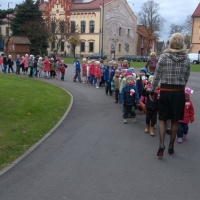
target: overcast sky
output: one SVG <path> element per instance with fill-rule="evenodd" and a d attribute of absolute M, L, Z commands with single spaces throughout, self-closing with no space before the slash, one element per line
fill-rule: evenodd
<path fill-rule="evenodd" d="M 165 20 L 164 28 L 160 37 L 161 42 L 162 40 L 167 41 L 169 37 L 169 28 L 170 24 L 174 23 L 177 24 L 181 24 L 185 22 L 186 16 L 191 15 L 192 15 L 194 11 L 200 2 L 199 0 L 154 0 L 155 2 L 159 4 L 161 17 L 162 16 Z M 147 2 L 147 0 L 127 0 L 127 1 L 135 14 L 137 15 L 140 10 L 143 3 Z M 22 0 L 1 0 L 0 6 L 1 5 L 0 9 L 7 9 L 9 4 L 9 8 L 14 8 L 16 3 L 17 4 L 21 3 L 24 1 Z M 99 0 L 100 3 L 103 0 Z"/>

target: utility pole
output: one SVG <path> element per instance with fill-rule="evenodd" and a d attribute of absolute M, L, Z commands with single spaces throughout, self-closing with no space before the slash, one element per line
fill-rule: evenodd
<path fill-rule="evenodd" d="M 102 25 L 101 30 L 101 37 L 102 35 L 101 40 L 101 58 L 103 58 L 103 44 L 104 30 L 104 0 L 103 0 L 102 5 L 102 20 L 101 27 Z"/>

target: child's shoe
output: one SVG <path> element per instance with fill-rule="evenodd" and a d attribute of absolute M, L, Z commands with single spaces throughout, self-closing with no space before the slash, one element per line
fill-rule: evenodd
<path fill-rule="evenodd" d="M 127 119 L 123 119 L 123 123 L 126 124 L 127 124 Z"/>
<path fill-rule="evenodd" d="M 182 138 L 178 138 L 177 140 L 178 141 L 176 142 L 181 144 L 182 142 Z"/>
<path fill-rule="evenodd" d="M 183 140 L 186 140 L 187 134 L 183 134 Z"/>
<path fill-rule="evenodd" d="M 135 117 L 133 119 L 133 123 L 136 123 L 137 121 Z"/>
<path fill-rule="evenodd" d="M 96 86 L 97 89 L 100 87 Z"/>

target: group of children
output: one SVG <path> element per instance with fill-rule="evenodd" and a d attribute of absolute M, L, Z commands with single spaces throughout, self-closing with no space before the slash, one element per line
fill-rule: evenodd
<path fill-rule="evenodd" d="M 103 61 L 94 61 L 96 60 L 87 61 L 84 57 L 81 65 L 77 57 L 74 64 L 75 70 L 74 82 L 78 78 L 79 82 L 87 83 L 90 85 L 94 85 L 98 89 L 100 85 L 105 87 L 105 94 L 107 95 L 114 96 L 115 100 L 115 103 L 121 103 L 123 106 L 123 121 L 125 124 L 128 123 L 128 118 L 133 118 L 133 123 L 137 122 L 136 118 L 136 114 L 135 110 L 138 109 L 139 114 L 145 114 L 145 120 L 146 124 L 144 128 L 144 133 L 150 133 L 151 137 L 155 135 L 155 129 L 157 121 L 157 117 L 159 110 L 159 106 L 160 90 L 158 85 L 156 88 L 153 101 L 149 97 L 149 93 L 151 85 L 153 81 L 154 76 L 148 72 L 146 67 L 141 67 L 139 74 L 135 74 L 134 68 L 129 68 L 126 60 L 122 61 L 122 65 L 115 61 L 109 61 L 107 65 L 103 65 Z M 188 133 L 188 123 L 193 122 L 194 120 L 194 109 L 193 104 L 190 98 L 193 92 L 190 88 L 186 87 L 185 90 L 185 97 L 184 120 L 179 121 L 179 125 L 177 135 L 177 142 L 180 143 L 185 139 Z M 167 121 L 168 124 L 166 132 L 170 133 L 170 127 L 169 129 L 170 120 Z"/>
<path fill-rule="evenodd" d="M 24 75 L 28 74 L 30 78 L 34 76 L 37 77 L 53 78 L 60 79 L 64 82 L 65 70 L 67 66 L 64 62 L 64 60 L 61 60 L 59 56 L 55 58 L 53 57 L 49 58 L 48 56 L 42 57 L 35 57 L 32 55 L 25 54 L 25 56 L 20 57 L 18 54 L 17 57 L 15 61 L 13 60 L 11 55 L 8 56 L 8 60 L 6 56 L 2 57 L 0 57 L 0 65 L 2 69 L 2 72 L 7 73 L 11 73 L 10 72 L 18 74 L 22 74 Z M 14 71 L 13 67 L 14 65 L 14 61 L 16 65 L 16 71 Z"/>

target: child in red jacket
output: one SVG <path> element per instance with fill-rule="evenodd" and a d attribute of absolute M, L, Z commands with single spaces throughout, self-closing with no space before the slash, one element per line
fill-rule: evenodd
<path fill-rule="evenodd" d="M 95 62 L 94 74 L 96 81 L 96 88 L 99 88 L 99 82 L 100 84 L 102 74 L 100 66 L 100 62 L 98 61 Z"/>
<path fill-rule="evenodd" d="M 193 92 L 194 91 L 187 87 L 185 89 L 185 101 L 184 116 L 183 120 L 179 120 L 178 125 L 177 137 L 177 142 L 181 144 L 183 140 L 185 140 L 188 133 L 188 128 L 189 130 L 188 123 L 192 123 L 194 120 L 194 109 L 193 104 L 190 98 L 190 97 Z"/>

